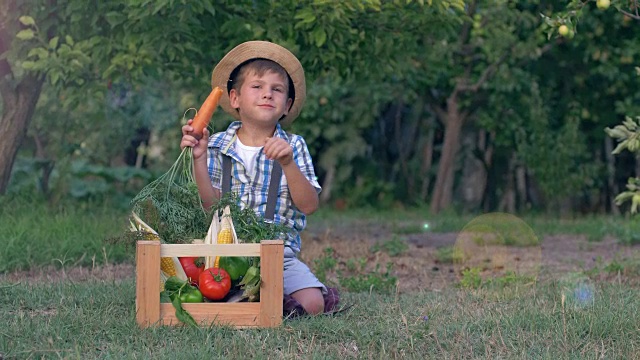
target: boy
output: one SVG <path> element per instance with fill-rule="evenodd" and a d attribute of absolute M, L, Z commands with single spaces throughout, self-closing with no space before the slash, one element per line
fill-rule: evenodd
<path fill-rule="evenodd" d="M 266 41 L 251 41 L 239 45 L 230 51 L 214 68 L 212 76 L 212 86 L 218 86 L 224 91 L 219 106 L 239 121 L 233 122 L 226 131 L 217 133 L 209 138 L 209 132 L 205 129 L 202 139 L 198 140 L 191 135 L 191 119 L 182 129 L 181 148 L 193 146 L 194 169 L 197 186 L 206 209 L 220 199 L 222 190 L 230 183 L 230 190 L 236 193 L 243 207 L 248 206 L 268 220 L 289 225 L 293 231 L 285 241 L 284 260 L 284 304 L 286 313 L 303 314 L 319 314 L 333 309 L 338 301 L 336 290 L 326 288 L 297 256 L 300 250 L 300 233 L 306 225 L 306 216 L 317 210 L 319 203 L 318 194 L 321 188 L 316 179 L 310 154 L 302 137 L 284 132 L 280 126 L 289 124 L 298 116 L 306 95 L 304 72 L 299 60 L 290 52 L 281 46 Z M 271 185 L 275 196 L 275 209 L 268 210 L 267 199 Z M 223 179 L 225 160 L 230 168 L 231 179 Z"/>

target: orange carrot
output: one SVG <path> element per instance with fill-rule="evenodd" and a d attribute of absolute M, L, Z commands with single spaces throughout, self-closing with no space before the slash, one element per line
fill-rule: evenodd
<path fill-rule="evenodd" d="M 216 109 L 219 101 L 223 93 L 223 90 L 216 86 L 213 89 L 204 102 L 197 113 L 191 125 L 194 129 L 192 134 L 197 140 L 201 139 L 203 135 L 203 131 L 208 125 L 212 116 Z"/>

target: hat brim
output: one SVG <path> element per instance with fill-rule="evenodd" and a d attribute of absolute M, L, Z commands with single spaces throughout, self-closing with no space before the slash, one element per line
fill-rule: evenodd
<path fill-rule="evenodd" d="M 288 73 L 293 83 L 295 94 L 295 98 L 287 115 L 280 120 L 280 124 L 284 126 L 291 124 L 297 118 L 306 99 L 306 85 L 303 67 L 295 55 L 285 48 L 279 45 L 265 41 L 248 41 L 237 46 L 227 53 L 214 68 L 212 74 L 212 87 L 218 86 L 224 91 L 219 103 L 223 110 L 231 115 L 236 119 L 240 119 L 238 111 L 230 105 L 229 95 L 229 90 L 227 84 L 231 74 L 239 65 L 249 60 L 259 58 L 271 60 L 282 66 Z"/>

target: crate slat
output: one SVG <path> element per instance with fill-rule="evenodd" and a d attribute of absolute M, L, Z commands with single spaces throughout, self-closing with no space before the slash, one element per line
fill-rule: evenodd
<path fill-rule="evenodd" d="M 161 249 L 161 257 L 168 257 L 197 256 L 260 256 L 260 250 L 261 244 L 257 243 L 253 243 L 249 244 L 162 244 Z"/>
<path fill-rule="evenodd" d="M 261 274 L 260 305 L 261 305 L 259 322 L 261 327 L 271 327 L 278 326 L 282 321 L 283 291 L 283 257 L 284 247 L 281 241 L 279 242 L 263 242 L 261 246 Z"/>
<path fill-rule="evenodd" d="M 156 241 L 138 241 L 136 245 L 136 319 L 139 324 L 144 327 L 150 326 L 156 323 L 160 318 L 160 309 L 159 305 L 160 297 L 160 243 Z"/>
<path fill-rule="evenodd" d="M 228 325 L 236 327 L 255 327 L 259 326 L 260 310 L 260 303 L 195 303 L 183 304 L 183 308 L 192 315 L 197 324 L 203 324 Z M 163 325 L 176 325 L 183 324 L 175 317 L 175 310 L 171 303 L 161 303 L 160 307 L 161 321 Z"/>

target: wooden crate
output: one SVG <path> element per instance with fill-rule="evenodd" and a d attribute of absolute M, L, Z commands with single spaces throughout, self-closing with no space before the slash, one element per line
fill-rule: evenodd
<path fill-rule="evenodd" d="M 175 309 L 171 303 L 160 303 L 160 258 L 176 256 L 260 256 L 261 289 L 259 302 L 221 303 L 184 303 L 183 308 L 190 313 L 198 324 L 207 325 L 230 325 L 236 327 L 276 327 L 282 323 L 283 290 L 283 240 L 264 240 L 257 244 L 161 244 L 156 241 L 138 241 L 136 248 L 136 320 L 140 327 L 163 325 L 177 325 L 182 323 L 175 317 Z"/>

